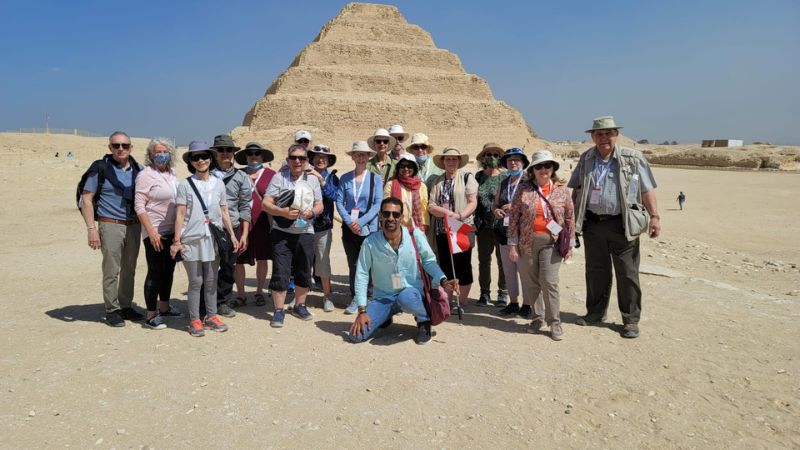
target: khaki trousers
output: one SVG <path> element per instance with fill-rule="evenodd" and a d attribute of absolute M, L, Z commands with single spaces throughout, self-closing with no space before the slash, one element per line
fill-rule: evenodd
<path fill-rule="evenodd" d="M 522 249 L 518 249 L 520 253 L 518 263 L 523 292 L 528 293 L 531 298 L 536 298 L 533 306 L 534 312 L 534 320 L 544 318 L 547 324 L 560 323 L 559 271 L 562 258 L 554 247 L 554 239 L 548 234 L 535 234 L 533 242 L 533 248 L 530 255 L 524 254 Z"/>
<path fill-rule="evenodd" d="M 102 283 L 103 295 L 106 313 L 131 307 L 133 299 L 135 270 L 140 246 L 141 224 L 124 225 L 105 222 L 97 222 L 101 243 L 101 250 L 103 258 L 102 265 Z"/>

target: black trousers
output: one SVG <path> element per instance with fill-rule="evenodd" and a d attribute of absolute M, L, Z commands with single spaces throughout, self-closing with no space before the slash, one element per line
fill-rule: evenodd
<path fill-rule="evenodd" d="M 639 322 L 641 314 L 641 291 L 639 279 L 640 251 L 638 238 L 629 242 L 625 235 L 621 216 L 607 220 L 587 219 L 584 223 L 583 228 L 586 268 L 585 278 L 587 291 L 586 298 L 587 315 L 592 321 L 604 318 L 609 305 L 612 283 L 612 264 L 617 283 L 618 306 L 625 324 L 635 324 Z"/>
<path fill-rule="evenodd" d="M 147 266 L 147 273 L 144 284 L 144 294 L 147 311 L 157 311 L 157 303 L 160 297 L 160 301 L 169 301 L 170 299 L 176 262 L 170 255 L 170 251 L 169 246 L 171 245 L 174 235 L 170 234 L 161 237 L 162 250 L 157 252 L 154 248 L 149 237 L 143 240 L 145 250 Z"/>
<path fill-rule="evenodd" d="M 355 298 L 355 289 L 354 291 L 355 281 L 356 267 L 361 247 L 364 241 L 367 237 L 354 234 L 348 226 L 342 226 L 342 241 L 347 260 L 349 273 L 349 286 L 351 298 Z"/>

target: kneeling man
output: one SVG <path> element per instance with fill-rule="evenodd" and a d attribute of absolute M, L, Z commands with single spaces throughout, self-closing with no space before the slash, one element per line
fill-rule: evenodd
<path fill-rule="evenodd" d="M 398 199 L 390 197 L 382 201 L 379 219 L 382 231 L 374 233 L 363 242 L 358 259 L 355 280 L 355 297 L 358 307 L 358 314 L 350 330 L 349 339 L 354 342 L 363 342 L 372 335 L 377 327 L 384 327 L 391 324 L 392 316 L 402 311 L 413 314 L 418 325 L 417 344 L 424 344 L 431 340 L 431 322 L 423 300 L 423 284 L 410 231 L 400 224 L 403 211 L 403 203 Z M 450 293 L 456 286 L 456 280 L 448 280 L 440 268 L 423 232 L 416 228 L 413 235 L 417 245 L 424 270 L 432 279 L 432 283 L 438 283 Z M 367 304 L 367 291 L 371 272 L 375 298 Z"/>

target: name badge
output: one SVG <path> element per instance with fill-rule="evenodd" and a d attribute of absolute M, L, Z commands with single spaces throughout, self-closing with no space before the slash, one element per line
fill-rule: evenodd
<path fill-rule="evenodd" d="M 359 219 L 359 216 L 360 210 L 356 208 L 353 208 L 350 213 L 350 217 L 352 221 L 355 221 Z"/>
<path fill-rule="evenodd" d="M 392 279 L 392 284 L 393 290 L 399 290 L 403 288 L 403 283 L 401 275 L 398 273 L 393 273 L 391 277 Z"/>
<path fill-rule="evenodd" d="M 510 220 L 509 216 L 505 216 L 503 219 L 503 226 L 508 227 L 509 225 Z"/>
<path fill-rule="evenodd" d="M 590 204 L 594 205 L 598 205 L 600 202 L 601 192 L 601 188 L 599 187 L 593 187 L 591 191 L 590 200 Z"/>
<path fill-rule="evenodd" d="M 563 227 L 560 226 L 555 220 L 551 220 L 546 226 L 546 227 L 551 233 L 555 235 L 559 234 Z"/>

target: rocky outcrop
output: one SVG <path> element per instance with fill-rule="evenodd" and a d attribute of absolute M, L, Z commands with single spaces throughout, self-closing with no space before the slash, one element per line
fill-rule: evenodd
<path fill-rule="evenodd" d="M 457 55 L 436 47 L 430 34 L 417 25 L 409 24 L 395 6 L 360 3 L 351 3 L 322 28 L 318 36 L 298 54 L 288 69 L 278 76 L 265 93 L 245 115 L 242 125 L 231 132 L 238 141 L 257 140 L 278 150 L 286 148 L 292 141 L 293 131 L 302 128 L 311 131 L 315 142 L 328 143 L 337 153 L 346 150 L 354 140 L 365 139 L 377 128 L 399 123 L 410 133 L 425 132 L 439 150 L 451 144 L 475 156 L 485 142 L 492 141 L 504 146 L 526 146 L 528 150 L 549 145 L 539 139 L 516 109 L 495 99 L 487 82 L 475 75 L 466 73 Z"/>

